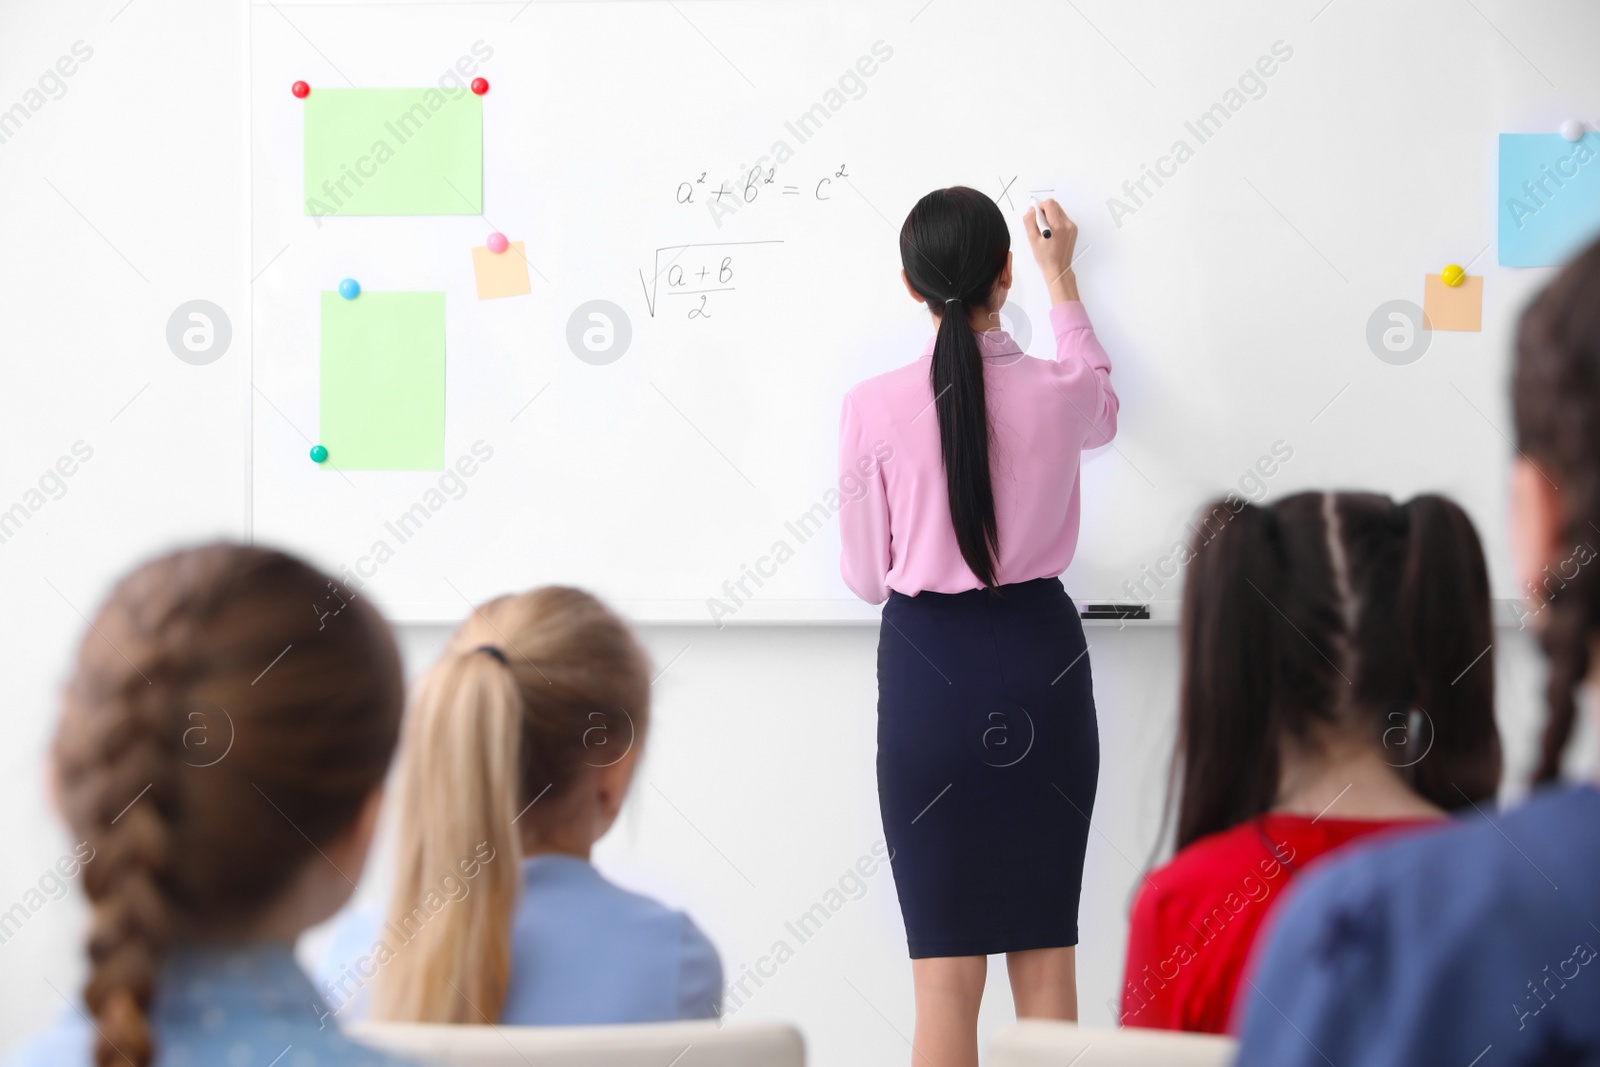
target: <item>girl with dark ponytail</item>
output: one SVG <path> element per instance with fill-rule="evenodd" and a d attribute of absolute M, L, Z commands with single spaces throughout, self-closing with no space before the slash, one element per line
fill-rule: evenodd
<path fill-rule="evenodd" d="M 1182 683 L 1171 792 L 1176 801 L 1176 856 L 1142 883 L 1131 916 L 1121 1015 L 1123 1025 L 1223 1033 L 1255 934 L 1290 882 L 1320 856 L 1381 831 L 1429 825 L 1450 810 L 1493 800 L 1502 758 L 1495 718 L 1488 570 L 1471 520 L 1443 496 L 1421 495 L 1403 505 L 1370 493 L 1302 493 L 1265 507 L 1230 498 L 1210 504 L 1189 548 L 1181 631 Z"/>
<path fill-rule="evenodd" d="M 64 1012 L 60 1023 L 7 1060 L 16 1067 L 148 1067 L 153 1064 L 301 1063 L 395 1065 L 399 1062 L 344 1039 L 292 952 L 299 932 L 330 917 L 354 891 L 375 826 L 382 783 L 398 736 L 403 693 L 399 658 L 387 625 L 369 605 L 305 564 L 279 551 L 215 543 L 145 563 L 116 585 L 85 633 L 65 691 L 54 753 L 55 797 L 76 841 L 89 908 L 88 975 L 81 1003 Z"/>
<path fill-rule="evenodd" d="M 1540 789 L 1527 801 L 1501 814 L 1487 814 L 1466 772 L 1417 764 L 1417 787 L 1475 802 L 1458 825 L 1420 833 L 1330 863 L 1307 879 L 1277 918 L 1240 1013 L 1242 1067 L 1422 1063 L 1543 1064 L 1600 1062 L 1600 845 L 1600 795 L 1589 767 L 1584 784 L 1558 785 L 1581 694 L 1592 713 L 1600 680 L 1593 658 L 1600 629 L 1600 357 L 1600 243 L 1594 243 L 1569 264 L 1522 314 L 1511 384 L 1517 447 L 1512 461 L 1510 507 L 1515 569 L 1526 599 L 1522 623 L 1537 633 L 1548 659 L 1548 718 L 1532 779 Z M 1450 633 L 1450 611 L 1423 620 L 1407 641 L 1429 641 Z M 1457 644 L 1448 656 L 1470 654 Z"/>
<path fill-rule="evenodd" d="M 1023 225 L 1050 295 L 1054 359 L 1030 358 L 998 324 L 1013 279 L 1008 225 L 994 201 L 971 188 L 955 187 L 929 193 L 912 208 L 899 235 L 904 282 L 913 299 L 927 306 L 937 328 L 921 360 L 853 387 L 844 400 L 840 449 L 842 570 L 848 586 L 869 603 L 885 602 L 879 650 L 878 768 L 880 808 L 913 963 L 917 1004 L 914 1061 L 920 1065 L 976 1065 L 976 1019 L 989 954 L 1006 953 L 1018 1016 L 1076 1019 L 1077 908 L 1098 768 L 1098 738 L 1087 650 L 1078 613 L 1057 577 L 1072 560 L 1078 532 L 1080 455 L 1113 438 L 1118 407 L 1108 362 L 1079 299 L 1071 261 L 1077 229 L 1052 200 L 1041 205 L 1050 238 L 1031 208 Z"/>

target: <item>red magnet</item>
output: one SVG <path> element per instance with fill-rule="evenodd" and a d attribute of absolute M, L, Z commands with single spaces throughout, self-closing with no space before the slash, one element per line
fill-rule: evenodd
<path fill-rule="evenodd" d="M 471 91 L 480 96 L 486 94 L 489 89 L 489 84 L 486 79 L 480 77 L 473 80 L 470 84 Z"/>
<path fill-rule="evenodd" d="M 310 86 L 304 81 L 295 81 L 291 87 L 291 92 L 295 97 L 303 99 L 309 95 L 310 91 Z"/>

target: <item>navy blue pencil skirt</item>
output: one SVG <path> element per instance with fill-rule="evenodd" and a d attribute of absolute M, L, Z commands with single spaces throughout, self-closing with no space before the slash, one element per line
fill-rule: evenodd
<path fill-rule="evenodd" d="M 953 594 L 890 595 L 883 612 L 878 653 L 879 707 L 877 771 L 881 814 L 911 957 L 967 956 L 1076 945 L 1083 865 L 1097 783 L 1099 746 L 1089 658 L 1079 612 L 1057 578 Z"/>

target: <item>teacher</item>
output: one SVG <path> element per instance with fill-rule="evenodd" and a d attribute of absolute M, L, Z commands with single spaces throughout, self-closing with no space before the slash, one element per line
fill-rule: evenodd
<path fill-rule="evenodd" d="M 912 1058 L 919 1067 L 977 1064 L 976 1022 L 990 954 L 1005 953 L 1018 1016 L 1076 1020 L 1075 948 L 1083 865 L 1098 774 L 1098 737 L 1089 661 L 1079 613 L 1057 578 L 1072 560 L 1078 534 L 1080 453 L 1112 440 L 1118 408 L 1107 358 L 1079 301 L 1071 262 L 1077 229 L 1052 199 L 1039 206 L 1049 237 L 1031 208 L 1023 224 L 1050 294 L 1055 360 L 1028 357 L 998 324 L 1012 280 L 1010 234 L 997 204 L 976 189 L 954 187 L 929 193 L 912 208 L 899 236 L 903 280 L 913 299 L 928 306 L 938 331 L 919 360 L 856 385 L 844 398 L 839 461 L 848 502 L 840 509 L 843 578 L 856 595 L 883 607 L 878 656 L 878 776 L 880 809 L 912 960 L 917 1012 Z"/>

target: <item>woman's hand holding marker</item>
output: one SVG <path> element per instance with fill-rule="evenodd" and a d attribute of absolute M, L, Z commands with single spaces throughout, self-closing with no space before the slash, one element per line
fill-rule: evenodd
<path fill-rule="evenodd" d="M 1072 260 L 1077 234 L 1077 227 L 1053 198 L 1031 205 L 1024 215 L 1024 228 L 1036 260 L 1046 281 L 1052 305 L 1066 301 L 1079 300 L 1075 276 L 1072 270 Z"/>

